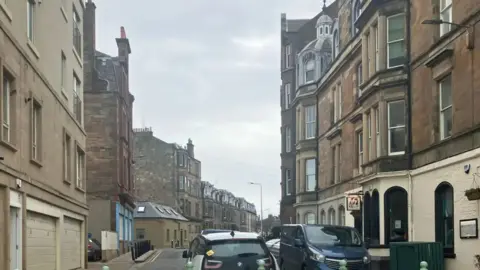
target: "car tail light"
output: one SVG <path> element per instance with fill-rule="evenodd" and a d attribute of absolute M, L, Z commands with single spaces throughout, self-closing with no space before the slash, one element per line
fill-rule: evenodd
<path fill-rule="evenodd" d="M 204 269 L 219 269 L 222 265 L 223 263 L 220 261 L 214 260 L 210 260 L 206 259 L 205 261 L 204 259 Z"/>

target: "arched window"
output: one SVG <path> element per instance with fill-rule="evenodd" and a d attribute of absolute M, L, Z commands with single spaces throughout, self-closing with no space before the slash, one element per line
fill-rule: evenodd
<path fill-rule="evenodd" d="M 338 225 L 344 226 L 345 224 L 345 209 L 343 205 L 340 205 L 338 211 Z"/>
<path fill-rule="evenodd" d="M 300 223 L 300 216 L 298 212 L 297 214 L 295 223 Z"/>
<path fill-rule="evenodd" d="M 370 203 L 370 218 L 369 216 L 370 222 L 370 243 L 379 245 L 380 243 L 380 219 L 379 214 L 380 216 L 379 210 L 380 212 L 379 203 L 379 194 L 377 190 L 373 190 Z"/>
<path fill-rule="evenodd" d="M 315 214 L 311 213 L 306 213 L 305 215 L 304 222 L 307 224 L 316 224 L 315 219 Z"/>
<path fill-rule="evenodd" d="M 367 239 L 369 242 L 371 237 L 370 232 L 370 226 L 371 206 L 370 208 L 371 202 L 371 197 L 369 192 L 365 192 L 364 196 L 363 197 L 363 223 L 364 221 L 363 228 L 363 235 L 365 242 Z"/>
<path fill-rule="evenodd" d="M 339 37 L 338 30 L 335 30 L 333 34 L 333 40 L 334 42 L 333 51 L 334 49 L 333 54 L 335 58 L 338 56 L 340 48 L 339 50 Z"/>
<path fill-rule="evenodd" d="M 324 210 L 322 208 L 320 218 L 320 224 L 325 224 L 326 222 L 326 214 Z"/>
<path fill-rule="evenodd" d="M 360 0 L 356 0 L 353 2 L 352 11 L 352 34 L 356 34 L 358 32 L 358 28 L 355 27 L 355 21 L 360 17 L 361 13 L 361 7 Z"/>
<path fill-rule="evenodd" d="M 311 59 L 307 61 L 305 65 L 305 83 L 312 82 L 314 81 L 315 65 L 315 63 L 313 59 Z"/>
<path fill-rule="evenodd" d="M 390 188 L 385 192 L 384 197 L 385 213 L 384 211 L 385 227 L 385 244 L 389 244 L 391 242 L 401 242 L 408 241 L 408 193 L 401 187 L 396 186 Z"/>
<path fill-rule="evenodd" d="M 335 210 L 332 208 L 330 208 L 328 214 L 328 224 L 333 225 L 335 225 L 336 220 L 335 219 Z"/>
<path fill-rule="evenodd" d="M 448 182 L 444 182 L 437 186 L 435 193 L 435 241 L 443 243 L 444 249 L 444 253 L 449 254 L 454 254 L 454 197 L 453 188 Z"/>

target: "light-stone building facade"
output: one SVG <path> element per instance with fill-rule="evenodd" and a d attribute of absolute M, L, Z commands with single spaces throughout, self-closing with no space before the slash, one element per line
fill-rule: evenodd
<path fill-rule="evenodd" d="M 0 8 L 0 98 L 1 131 L 0 136 L 0 251 L 0 269 L 74 269 L 86 267 L 86 228 L 88 212 L 85 191 L 85 137 L 83 113 L 83 23 L 84 1 L 75 0 L 65 1 L 0 1 Z"/>

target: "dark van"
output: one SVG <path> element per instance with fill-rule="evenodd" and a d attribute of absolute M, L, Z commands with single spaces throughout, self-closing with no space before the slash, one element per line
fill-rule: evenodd
<path fill-rule="evenodd" d="M 364 270 L 369 269 L 370 257 L 365 247 L 357 230 L 351 227 L 331 225 L 317 225 L 294 224 L 282 226 L 280 241 L 280 266 L 282 270 L 311 270 L 315 269 L 330 270 L 335 270 L 339 269 L 341 260 L 346 260 L 348 270 Z"/>

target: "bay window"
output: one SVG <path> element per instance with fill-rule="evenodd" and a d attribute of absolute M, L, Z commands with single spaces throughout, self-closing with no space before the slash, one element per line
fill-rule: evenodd
<path fill-rule="evenodd" d="M 398 67 L 404 65 L 406 61 L 405 52 L 405 16 L 403 13 L 401 14 L 394 15 L 387 18 L 387 64 L 388 68 Z"/>
<path fill-rule="evenodd" d="M 313 139 L 316 135 L 316 105 L 313 105 L 305 107 L 305 139 Z"/>
<path fill-rule="evenodd" d="M 388 103 L 388 155 L 395 155 L 404 154 L 405 150 L 405 100 L 399 100 L 397 101 L 393 101 Z"/>
<path fill-rule="evenodd" d="M 307 159 L 305 163 L 305 169 L 306 175 L 305 179 L 306 185 L 306 191 L 315 191 L 316 185 L 316 161 L 313 157 L 313 159 Z"/>

